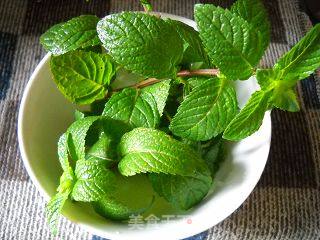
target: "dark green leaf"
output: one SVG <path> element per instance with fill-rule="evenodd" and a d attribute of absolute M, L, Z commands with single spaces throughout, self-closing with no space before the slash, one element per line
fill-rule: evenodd
<path fill-rule="evenodd" d="M 160 118 L 157 103 L 153 95 L 144 91 L 142 92 L 138 89 L 129 88 L 125 88 L 120 92 L 113 95 L 107 103 L 104 110 L 102 115 L 109 117 L 113 119 L 122 121 L 125 123 L 129 124 L 132 128 L 137 127 L 149 127 L 154 128 L 159 124 Z"/>
<path fill-rule="evenodd" d="M 270 40 L 270 25 L 267 12 L 261 0 L 238 0 L 232 5 L 231 10 L 231 12 L 239 16 L 247 21 L 252 27 L 255 31 L 259 31 L 261 33 L 262 39 L 262 47 L 265 51 L 269 44 Z"/>
<path fill-rule="evenodd" d="M 259 129 L 261 125 L 266 111 L 268 111 L 271 92 L 267 92 L 260 90 L 262 91 L 255 92 L 251 97 L 247 103 L 237 116 L 233 119 L 227 127 L 223 134 L 223 138 L 230 140 L 240 140 L 251 135 Z"/>
<path fill-rule="evenodd" d="M 122 137 L 119 148 L 122 158 L 118 166 L 120 173 L 126 176 L 131 176 L 136 174 L 149 172 L 174 174 L 185 176 L 192 176 L 198 172 L 203 172 L 207 170 L 207 167 L 199 155 L 191 148 L 189 146 L 178 141 L 161 131 L 148 128 L 136 128 Z"/>
<path fill-rule="evenodd" d="M 281 57 L 277 62 L 274 67 L 277 70 L 281 70 L 281 79 L 286 80 L 299 80 L 307 77 L 320 66 L 320 24 L 317 24 L 288 52 Z"/>
<path fill-rule="evenodd" d="M 212 179 L 209 172 L 206 172 L 206 174 L 199 174 L 192 176 L 183 176 L 163 174 L 162 173 L 158 174 L 151 173 L 149 176 L 154 189 L 159 195 L 163 197 L 175 207 L 179 209 L 185 210 L 189 209 L 201 201 L 207 194 L 210 188 L 212 183 Z"/>
<path fill-rule="evenodd" d="M 106 86 L 108 86 L 114 74 L 115 69 L 108 55 L 81 51 L 73 51 L 60 56 L 52 57 L 50 65 L 54 80 L 60 90 L 68 100 L 75 103 L 82 104 L 89 104 L 96 100 L 104 98 L 107 90 Z"/>
<path fill-rule="evenodd" d="M 97 28 L 98 34 L 104 46 L 115 61 L 129 70 L 147 77 L 166 78 L 172 78 L 176 76 L 177 69 L 176 67 L 180 62 L 182 57 L 183 49 L 182 41 L 180 37 L 173 27 L 164 20 L 148 14 L 133 12 L 122 12 L 124 13 L 112 14 L 99 21 Z"/>
<path fill-rule="evenodd" d="M 106 168 L 107 164 L 107 160 L 98 160 L 90 159 L 88 160 L 78 160 L 76 164 L 75 174 L 77 179 L 74 185 L 71 195 L 74 200 L 79 201 L 89 202 L 94 201 L 99 201 L 104 195 L 112 193 L 115 189 L 115 176 L 112 171 Z"/>
<path fill-rule="evenodd" d="M 229 78 L 234 80 L 239 79 L 246 79 L 253 74 L 253 68 L 259 61 L 263 53 L 263 45 L 262 36 L 259 31 L 256 31 L 247 21 L 226 9 L 223 9 L 210 4 L 206 5 L 200 4 L 195 5 L 195 17 L 199 30 L 200 36 L 205 46 L 212 63 L 219 67 L 220 71 Z"/>
<path fill-rule="evenodd" d="M 184 43 L 184 49 L 183 58 L 181 63 L 184 64 L 188 64 L 198 62 L 204 62 L 205 64 L 206 65 L 202 67 L 209 67 L 210 63 L 208 57 L 201 40 L 199 36 L 199 33 L 191 27 L 181 22 L 169 19 L 166 21 L 169 22 L 176 30 L 178 32 Z"/>
<path fill-rule="evenodd" d="M 48 51 L 55 55 L 59 55 L 74 50 L 81 48 L 84 48 L 101 44 L 97 34 L 96 28 L 99 18 L 95 16 L 91 15 L 83 15 L 72 19 L 66 22 L 55 25 L 48 30 L 40 37 L 40 41 L 44 48 Z"/>
<path fill-rule="evenodd" d="M 212 78 L 205 81 L 191 92 L 182 103 L 178 109 L 177 113 L 172 120 L 170 127 L 170 129 L 175 135 L 195 141 L 204 141 L 210 139 L 224 131 L 229 122 L 232 120 L 237 113 L 238 109 L 236 95 L 234 88 L 227 83 L 225 79 Z"/>

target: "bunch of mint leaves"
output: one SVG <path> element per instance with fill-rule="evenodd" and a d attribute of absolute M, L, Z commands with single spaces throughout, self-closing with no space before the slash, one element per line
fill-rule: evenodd
<path fill-rule="evenodd" d="M 147 199 L 145 205 L 138 208 L 132 207 L 119 198 L 119 192 L 124 191 L 134 175 L 142 175 L 148 178 L 155 192 L 177 209 L 188 210 L 198 203 L 206 196 L 212 185 L 214 177 L 224 156 L 224 140 L 240 140 L 253 134 L 261 125 L 266 111 L 276 108 L 292 112 L 300 110 L 295 88 L 298 81 L 307 77 L 320 66 L 320 25 L 316 25 L 290 51 L 286 53 L 269 69 L 261 69 L 257 67 L 270 42 L 270 26 L 265 8 L 259 0 L 238 0 L 228 10 L 209 4 L 195 4 L 195 18 L 199 32 L 181 22 L 163 18 L 148 12 L 153 9 L 148 1 L 141 1 L 147 13 L 135 12 L 125 12 L 109 15 L 102 19 L 91 15 L 83 15 L 53 26 L 40 37 L 44 48 L 52 54 L 50 65 L 54 81 L 63 95 L 73 103 L 80 105 L 90 105 L 90 111 L 81 112 L 77 110 L 75 114 L 76 120 L 60 138 L 58 144 L 58 154 L 63 172 L 57 192 L 47 205 L 47 216 L 52 230 L 56 232 L 58 218 L 66 201 L 90 202 L 97 213 L 111 220 L 125 220 L 132 214 L 139 214 L 149 210 L 155 200 Z M 245 80 L 255 75 L 261 89 L 253 94 L 244 107 L 239 111 L 234 84 L 235 80 Z"/>

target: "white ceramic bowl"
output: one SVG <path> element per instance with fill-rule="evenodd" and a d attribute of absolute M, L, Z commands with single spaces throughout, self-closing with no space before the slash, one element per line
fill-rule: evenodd
<path fill-rule="evenodd" d="M 213 190 L 209 194 L 199 205 L 187 213 L 189 219 L 175 219 L 168 222 L 161 222 L 156 227 L 152 225 L 146 226 L 142 229 L 133 229 L 127 225 L 106 220 L 94 213 L 93 209 L 77 204 L 66 203 L 63 214 L 69 219 L 79 225 L 84 229 L 94 234 L 111 239 L 147 239 L 160 240 L 179 239 L 191 236 L 206 230 L 223 220 L 236 210 L 245 200 L 258 182 L 266 163 L 270 147 L 271 127 L 270 113 L 267 112 L 260 130 L 253 135 L 240 142 L 231 145 L 231 153 L 217 174 Z M 58 138 L 67 128 L 73 120 L 73 113 L 75 106 L 69 103 L 58 90 L 52 80 L 49 65 L 50 54 L 44 57 L 35 70 L 26 86 L 19 111 L 18 130 L 19 145 L 24 164 L 33 182 L 42 195 L 47 199 L 55 193 L 61 171 L 57 157 L 56 148 Z M 242 106 L 257 87 L 255 79 L 242 82 L 238 81 L 236 85 L 240 106 Z M 165 18 L 173 18 L 195 27 L 195 23 L 189 19 L 167 14 L 160 14 Z"/>

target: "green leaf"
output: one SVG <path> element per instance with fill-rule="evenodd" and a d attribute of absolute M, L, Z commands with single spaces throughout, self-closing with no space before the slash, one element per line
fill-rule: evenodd
<path fill-rule="evenodd" d="M 237 15 L 247 21 L 252 27 L 256 32 L 257 30 L 261 33 L 262 39 L 262 49 L 264 50 L 268 47 L 270 40 L 270 23 L 268 19 L 268 15 L 266 10 L 261 0 L 238 0 L 232 5 L 231 10 L 231 12 Z"/>
<path fill-rule="evenodd" d="M 141 93 L 140 89 L 126 88 L 120 92 L 113 95 L 109 100 L 106 105 L 102 115 L 109 117 L 113 119 L 122 121 L 128 124 L 133 128 L 138 127 L 148 127 L 153 128 L 157 126 L 160 121 L 160 117 L 158 109 L 157 103 L 153 95 L 145 91 Z"/>
<path fill-rule="evenodd" d="M 60 55 L 70 51 L 75 50 L 80 48 L 84 48 L 101 44 L 97 34 L 96 28 L 99 18 L 95 16 L 91 15 L 83 15 L 72 19 L 66 22 L 55 25 L 48 30 L 40 37 L 40 41 L 44 48 L 48 51 L 55 55 Z"/>
<path fill-rule="evenodd" d="M 115 176 L 112 171 L 106 168 L 107 164 L 107 160 L 97 160 L 92 159 L 88 160 L 77 160 L 76 166 L 75 173 L 77 180 L 74 185 L 71 195 L 74 200 L 87 202 L 96 201 L 100 200 L 104 195 L 112 193 L 115 189 Z"/>
<path fill-rule="evenodd" d="M 46 216 L 49 226 L 50 229 L 55 236 L 57 233 L 57 228 L 60 215 L 62 211 L 64 205 L 69 196 L 69 192 L 59 192 L 49 201 L 46 207 Z"/>
<path fill-rule="evenodd" d="M 185 210 L 189 209 L 201 201 L 207 194 L 212 184 L 212 179 L 209 172 L 206 174 L 199 174 L 192 176 L 182 176 L 162 174 L 153 174 L 155 173 L 149 175 L 152 185 L 154 189 L 159 195 L 163 197 L 175 207 L 179 209 Z"/>
<path fill-rule="evenodd" d="M 133 12 L 122 12 L 124 13 L 113 14 L 106 17 L 99 22 L 97 27 L 98 35 L 104 46 L 117 63 L 123 66 L 128 70 L 141 74 L 145 77 L 168 78 L 175 78 L 177 70 L 176 66 L 180 63 L 183 51 L 183 45 L 180 37 L 173 27 L 164 20 L 148 14 Z"/>
<path fill-rule="evenodd" d="M 97 202 L 93 203 L 94 210 L 105 218 L 119 221 L 129 219 L 131 215 L 137 215 L 141 214 L 146 211 L 149 207 L 145 208 L 136 209 L 132 209 L 127 206 L 114 198 L 105 196 Z"/>
<path fill-rule="evenodd" d="M 202 144 L 202 156 L 206 163 L 209 168 L 209 169 L 213 178 L 218 170 L 219 170 L 221 162 L 225 159 L 225 149 L 223 140 L 220 136 L 216 138 L 211 140 L 207 143 Z"/>
<path fill-rule="evenodd" d="M 320 24 L 317 24 L 288 52 L 281 57 L 277 62 L 274 67 L 275 69 L 280 70 L 282 74 L 281 79 L 286 80 L 299 80 L 307 77 L 315 71 L 320 65 Z"/>
<path fill-rule="evenodd" d="M 154 98 L 156 102 L 158 109 L 159 115 L 161 116 L 163 112 L 169 93 L 170 88 L 170 84 L 171 80 L 164 80 L 160 82 L 144 88 L 143 87 L 142 92 L 145 92 L 151 94 Z"/>
<path fill-rule="evenodd" d="M 107 90 L 106 86 L 108 86 L 114 74 L 115 69 L 108 55 L 81 51 L 73 51 L 60 56 L 52 57 L 50 64 L 54 80 L 62 94 L 70 101 L 79 104 L 89 104 L 96 100 L 104 98 L 105 94 Z"/>
<path fill-rule="evenodd" d="M 213 78 L 206 80 L 192 91 L 181 104 L 178 109 L 177 113 L 171 121 L 170 129 L 175 135 L 195 141 L 204 141 L 210 139 L 215 136 L 224 131 L 229 122 L 232 120 L 237 113 L 238 109 L 236 95 L 234 88 L 227 83 L 225 79 Z"/>
<path fill-rule="evenodd" d="M 60 178 L 60 184 L 57 190 L 59 190 L 58 191 L 55 196 L 53 196 L 47 204 L 46 207 L 46 217 L 49 223 L 49 226 L 54 235 L 57 233 L 57 227 L 60 214 L 62 211 L 65 202 L 68 198 L 68 197 L 71 192 L 73 186 L 74 180 L 74 176 L 73 171 L 70 166 L 64 170 L 64 172 Z"/>
<path fill-rule="evenodd" d="M 176 30 L 180 36 L 184 43 L 184 49 L 183 58 L 181 63 L 184 64 L 188 64 L 198 62 L 203 62 L 207 65 L 205 66 L 210 66 L 210 63 L 208 57 L 201 40 L 199 36 L 199 33 L 191 27 L 181 22 L 175 20 L 167 19 L 169 20 L 165 20 L 172 25 Z"/>
<path fill-rule="evenodd" d="M 149 0 L 140 0 L 140 2 L 144 8 L 146 12 L 147 11 L 148 12 L 153 11 L 153 8 Z"/>
<path fill-rule="evenodd" d="M 106 162 L 106 166 L 109 167 L 115 164 L 117 157 L 116 145 L 114 144 L 114 140 L 109 136 L 104 133 L 103 133 L 95 144 L 89 149 L 87 153 L 86 158 L 90 160 L 105 160 Z"/>
<path fill-rule="evenodd" d="M 215 65 L 219 67 L 220 71 L 230 79 L 246 79 L 253 74 L 253 68 L 259 61 L 263 53 L 262 35 L 257 31 L 244 19 L 230 12 L 229 10 L 220 8 L 210 4 L 206 5 L 200 4 L 195 5 L 195 17 L 199 30 L 200 36 L 204 44 L 210 58 Z"/>
<path fill-rule="evenodd" d="M 254 93 L 251 97 L 247 103 L 237 116 L 233 119 L 227 127 L 223 134 L 223 138 L 230 140 L 240 140 L 249 136 L 259 129 L 262 123 L 265 113 L 269 107 L 269 103 L 271 92 L 266 92 L 261 90 Z"/>
<path fill-rule="evenodd" d="M 65 171 L 70 167 L 68 151 L 68 140 L 69 134 L 67 133 L 65 133 L 59 138 L 58 143 L 58 157 L 60 162 L 61 168 L 62 166 L 63 171 Z"/>
<path fill-rule="evenodd" d="M 297 96 L 294 89 L 287 89 L 275 88 L 274 92 L 273 90 L 272 100 L 271 100 L 273 105 L 278 108 L 283 110 L 292 112 L 296 112 L 300 110 L 299 103 L 297 99 Z"/>
<path fill-rule="evenodd" d="M 85 117 L 85 113 L 80 111 L 76 109 L 74 113 L 74 115 L 75 121 L 79 120 Z"/>
<path fill-rule="evenodd" d="M 187 79 L 187 83 L 192 87 L 190 88 L 194 88 L 199 86 L 205 82 L 203 81 L 205 81 L 211 77 L 194 76 L 196 77 L 192 77 Z"/>
<path fill-rule="evenodd" d="M 89 129 L 93 124 L 93 123 L 97 121 L 100 117 L 95 116 L 91 116 L 79 120 L 75 122 L 68 128 L 67 133 L 68 134 L 70 134 L 68 144 L 71 157 L 74 161 L 85 158 L 85 153 L 86 137 Z"/>
<path fill-rule="evenodd" d="M 281 72 L 277 70 L 273 69 L 257 69 L 256 73 L 256 77 L 261 89 L 265 90 L 270 89 L 274 87 L 275 81 L 277 81 L 279 80 L 281 76 Z"/>
<path fill-rule="evenodd" d="M 136 174 L 149 172 L 174 174 L 185 176 L 192 176 L 198 172 L 203 172 L 207 170 L 207 167 L 199 155 L 191 148 L 189 146 L 178 141 L 161 131 L 148 128 L 136 128 L 123 136 L 119 145 L 119 148 L 122 158 L 118 166 L 120 173 L 125 176 L 131 176 Z"/>

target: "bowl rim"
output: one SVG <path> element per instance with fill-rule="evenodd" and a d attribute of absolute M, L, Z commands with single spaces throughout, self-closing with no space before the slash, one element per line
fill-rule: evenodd
<path fill-rule="evenodd" d="M 45 199 L 46 201 L 50 199 L 48 192 L 42 187 L 33 170 L 31 162 L 28 157 L 24 140 L 24 129 L 23 124 L 24 116 L 27 110 L 26 107 L 28 99 L 30 95 L 31 90 L 35 80 L 38 76 L 40 71 L 47 63 L 50 60 L 51 54 L 47 53 L 44 57 L 39 63 L 33 72 L 25 87 L 19 108 L 17 129 L 18 135 L 18 142 L 22 160 L 25 167 L 32 182 L 36 187 L 36 188 Z M 202 232 L 207 230 L 212 227 L 224 220 L 228 217 L 240 207 L 246 200 L 253 190 L 260 179 L 268 158 L 266 155 L 266 161 L 264 162 L 262 170 L 258 178 L 253 181 L 245 194 L 243 194 L 243 201 L 241 201 L 225 214 L 225 217 L 214 223 L 203 221 L 199 227 L 192 234 L 194 235 Z M 119 236 L 114 233 L 108 232 L 91 226 L 85 223 L 77 222 L 67 217 L 68 220 L 79 226 L 86 231 L 99 236 L 115 239 L 128 239 L 127 236 Z M 159 14 L 165 18 L 169 18 L 183 22 L 191 26 L 196 29 L 196 24 L 193 20 L 183 17 L 176 15 L 166 13 L 158 12 L 154 13 Z M 180 238 L 186 238 L 192 236 L 189 231 L 176 231 L 173 239 Z M 265 115 L 270 126 L 270 137 L 272 129 L 270 110 Z M 144 239 L 142 234 L 137 235 L 137 239 Z M 269 156 L 271 139 L 272 138 L 268 139 L 269 143 L 268 154 Z M 160 236 L 155 236 L 156 240 Z"/>

